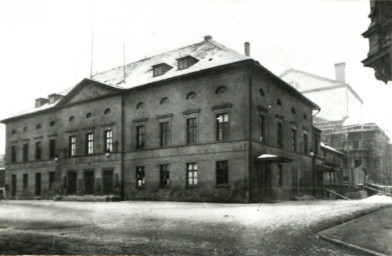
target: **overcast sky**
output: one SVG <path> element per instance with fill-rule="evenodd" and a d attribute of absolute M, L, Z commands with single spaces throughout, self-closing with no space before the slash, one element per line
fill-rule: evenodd
<path fill-rule="evenodd" d="M 299 69 L 330 78 L 334 78 L 334 63 L 346 62 L 346 80 L 365 101 L 365 109 L 364 118 L 366 122 L 374 121 L 386 129 L 392 130 L 392 121 L 387 114 L 392 107 L 392 84 L 386 85 L 374 78 L 374 70 L 363 67 L 361 61 L 366 57 L 368 50 L 368 40 L 360 36 L 369 26 L 369 0 L 261 0 L 257 1 L 213 0 L 194 0 L 92 1 L 39 1 L 1 0 L 0 5 L 0 72 L 1 76 L 0 113 L 1 119 L 34 105 L 34 98 L 43 97 L 71 86 L 90 74 L 91 34 L 94 29 L 93 73 L 100 72 L 121 65 L 123 61 L 123 43 L 125 38 L 125 56 L 128 63 L 156 54 L 201 41 L 205 35 L 211 35 L 217 41 L 239 52 L 243 53 L 243 43 L 248 40 L 251 44 L 251 56 L 272 72 L 279 75 L 289 68 Z M 4 152 L 4 125 L 0 129 L 0 153 Z"/>

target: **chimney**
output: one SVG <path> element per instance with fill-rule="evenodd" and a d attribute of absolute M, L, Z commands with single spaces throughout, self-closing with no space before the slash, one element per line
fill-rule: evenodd
<path fill-rule="evenodd" d="M 244 45 L 244 54 L 249 57 L 250 57 L 250 43 L 249 42 L 245 42 Z"/>
<path fill-rule="evenodd" d="M 47 103 L 48 103 L 49 100 L 45 98 L 37 98 L 35 101 L 35 108 L 37 108 Z"/>
<path fill-rule="evenodd" d="M 205 42 L 206 41 L 208 41 L 212 40 L 212 36 L 208 35 L 204 37 Z"/>
<path fill-rule="evenodd" d="M 335 80 L 341 82 L 345 82 L 345 66 L 346 66 L 345 62 L 340 62 L 342 63 L 336 63 L 335 66 Z"/>

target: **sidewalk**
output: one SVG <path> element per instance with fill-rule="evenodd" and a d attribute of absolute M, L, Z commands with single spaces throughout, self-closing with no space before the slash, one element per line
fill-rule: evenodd
<path fill-rule="evenodd" d="M 392 207 L 390 207 L 350 221 L 329 229 L 323 231 L 318 234 L 320 237 L 331 242 L 339 244 L 363 251 L 373 255 L 392 255 Z"/>

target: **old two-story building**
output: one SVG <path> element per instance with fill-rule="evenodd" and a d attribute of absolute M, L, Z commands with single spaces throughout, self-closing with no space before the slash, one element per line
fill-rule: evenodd
<path fill-rule="evenodd" d="M 314 188 L 314 175 L 312 165 L 312 111 L 320 108 L 249 56 L 249 43 L 245 43 L 245 55 L 240 54 L 214 41 L 209 35 L 201 42 L 99 73 L 91 79 L 85 79 L 70 89 L 36 100 L 36 107 L 2 120 L 6 125 L 6 157 L 8 192 L 9 198 L 50 198 L 56 195 L 114 195 L 125 199 L 146 200 L 218 201 L 249 202 L 290 199 L 301 194 L 311 194 Z"/>

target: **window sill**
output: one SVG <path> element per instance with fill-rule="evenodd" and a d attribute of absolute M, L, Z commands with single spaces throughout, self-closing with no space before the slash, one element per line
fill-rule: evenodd
<path fill-rule="evenodd" d="M 218 184 L 214 186 L 216 187 L 214 188 L 228 188 L 231 186 L 228 184 Z"/>
<path fill-rule="evenodd" d="M 196 185 L 192 185 L 194 186 L 185 186 L 186 189 L 198 188 L 198 186 Z"/>

